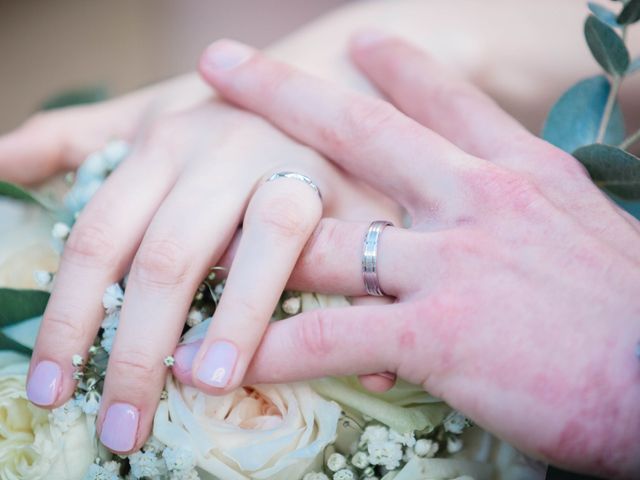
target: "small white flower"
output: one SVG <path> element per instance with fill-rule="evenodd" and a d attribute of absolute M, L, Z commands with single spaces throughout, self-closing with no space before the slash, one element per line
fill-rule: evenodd
<path fill-rule="evenodd" d="M 121 465 L 119 462 L 111 460 L 104 463 L 103 463 L 102 467 L 106 470 L 114 474 L 118 475 L 121 467 Z"/>
<path fill-rule="evenodd" d="M 119 480 L 118 475 L 95 463 L 91 464 L 84 477 L 84 480 Z"/>
<path fill-rule="evenodd" d="M 366 468 L 369 464 L 369 460 L 368 455 L 364 452 L 356 452 L 351 459 L 351 463 L 358 469 L 362 469 Z"/>
<path fill-rule="evenodd" d="M 199 480 L 200 478 L 198 472 L 194 468 L 189 470 L 183 470 L 170 472 L 169 480 Z"/>
<path fill-rule="evenodd" d="M 385 442 L 370 442 L 368 445 L 369 460 L 371 464 L 384 466 L 388 470 L 394 470 L 398 468 L 403 458 L 403 451 L 402 446 L 398 443 L 387 441 Z"/>
<path fill-rule="evenodd" d="M 144 477 L 154 477 L 162 474 L 164 470 L 164 462 L 157 457 L 155 452 L 144 452 L 140 451 L 128 456 L 131 467 L 131 472 L 134 478 L 140 479 Z"/>
<path fill-rule="evenodd" d="M 445 431 L 455 434 L 461 434 L 467 425 L 467 421 L 466 417 L 457 411 L 453 411 L 446 417 L 443 423 Z"/>
<path fill-rule="evenodd" d="M 463 444 L 462 440 L 458 437 L 449 437 L 447 440 L 447 451 L 449 454 L 453 454 L 458 452 L 462 449 L 463 445 Z"/>
<path fill-rule="evenodd" d="M 295 297 L 291 297 L 287 299 L 282 303 L 282 307 L 283 311 L 289 315 L 294 315 L 300 312 L 301 306 L 301 298 L 296 296 Z"/>
<path fill-rule="evenodd" d="M 439 447 L 438 443 L 428 439 L 419 439 L 415 444 L 413 450 L 415 454 L 421 457 L 425 457 L 430 458 L 434 456 L 437 452 Z"/>
<path fill-rule="evenodd" d="M 99 411 L 100 405 L 101 396 L 96 390 L 88 392 L 83 396 L 82 396 L 79 402 L 79 406 L 86 415 L 97 415 Z"/>
<path fill-rule="evenodd" d="M 117 310 L 107 315 L 106 314 L 101 325 L 102 328 L 105 329 L 117 328 L 119 324 L 120 315 L 120 311 Z"/>
<path fill-rule="evenodd" d="M 106 352 L 110 354 L 112 349 L 116 334 L 116 328 L 110 328 L 105 330 L 104 330 L 100 344 Z"/>
<path fill-rule="evenodd" d="M 62 222 L 57 222 L 53 225 L 51 235 L 52 233 L 53 238 L 61 240 L 65 240 L 68 236 L 70 232 L 70 227 L 66 224 Z"/>
<path fill-rule="evenodd" d="M 191 450 L 184 448 L 177 448 L 175 449 L 167 447 L 162 453 L 166 466 L 171 471 L 181 471 L 192 470 L 195 466 L 195 456 Z"/>
<path fill-rule="evenodd" d="M 354 472 L 348 469 L 342 469 L 338 471 L 333 475 L 333 480 L 356 480 L 356 476 L 355 476 Z"/>
<path fill-rule="evenodd" d="M 82 411 L 75 400 L 76 399 L 71 399 L 61 406 L 50 411 L 49 415 L 50 417 L 50 422 L 57 427 L 63 432 L 65 432 L 82 416 Z"/>
<path fill-rule="evenodd" d="M 366 427 L 360 439 L 360 445 L 363 446 L 368 443 L 375 442 L 383 442 L 387 441 L 389 436 L 389 432 L 388 428 L 380 425 L 371 425 Z"/>
<path fill-rule="evenodd" d="M 84 359 L 82 355 L 78 354 L 74 354 L 72 357 L 72 365 L 75 367 L 79 367 L 83 365 L 84 363 Z"/>
<path fill-rule="evenodd" d="M 328 457 L 327 462 L 327 468 L 332 471 L 335 472 L 345 468 L 347 464 L 346 458 L 340 453 L 333 453 Z"/>
<path fill-rule="evenodd" d="M 168 355 L 170 356 L 165 357 L 163 361 L 164 365 L 167 367 L 172 367 L 175 363 L 175 359 L 172 355 Z"/>
<path fill-rule="evenodd" d="M 103 305 L 105 309 L 108 314 L 114 312 L 121 307 L 124 299 L 124 293 L 122 289 L 118 283 L 114 283 L 107 288 L 103 296 Z"/>
<path fill-rule="evenodd" d="M 416 444 L 416 440 L 413 432 L 409 432 L 402 434 L 390 428 L 389 435 L 390 440 L 408 447 L 412 447 Z"/>
<path fill-rule="evenodd" d="M 131 148 L 127 142 L 122 140 L 111 140 L 102 151 L 106 165 L 109 170 L 114 170 L 127 156 L 130 152 Z"/>
<path fill-rule="evenodd" d="M 199 310 L 195 309 L 191 309 L 188 314 L 187 318 L 186 323 L 189 327 L 192 327 L 199 324 L 203 322 L 205 318 L 204 314 Z"/>
<path fill-rule="evenodd" d="M 167 448 L 166 445 L 156 438 L 155 436 L 151 435 L 147 440 L 142 449 L 146 452 L 150 451 L 152 452 L 161 453 Z"/>
<path fill-rule="evenodd" d="M 39 287 L 44 288 L 48 287 L 51 283 L 53 279 L 53 274 L 49 272 L 41 270 L 36 270 L 34 273 L 34 279 L 36 283 Z"/>
<path fill-rule="evenodd" d="M 329 479 L 324 473 L 320 472 L 310 472 L 305 474 L 302 480 L 329 480 Z"/>

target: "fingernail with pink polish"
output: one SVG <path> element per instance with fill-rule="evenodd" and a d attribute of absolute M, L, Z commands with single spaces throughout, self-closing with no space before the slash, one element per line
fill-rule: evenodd
<path fill-rule="evenodd" d="M 232 344 L 225 341 L 217 341 L 209 347 L 196 374 L 197 378 L 202 382 L 217 388 L 223 388 L 229 383 L 238 355 L 238 349 Z"/>
<path fill-rule="evenodd" d="M 178 345 L 173 355 L 175 362 L 172 368 L 174 372 L 178 372 L 181 374 L 190 376 L 194 359 L 202 344 L 202 340 L 194 342 Z"/>
<path fill-rule="evenodd" d="M 101 443 L 114 452 L 128 452 L 134 447 L 138 428 L 139 418 L 139 411 L 132 405 L 125 403 L 114 403 L 108 409 L 105 415 L 100 436 Z"/>
<path fill-rule="evenodd" d="M 203 56 L 201 65 L 211 72 L 229 70 L 238 66 L 243 63 L 251 57 L 253 53 L 252 49 L 240 43 L 229 40 L 220 40 L 208 47 Z"/>
<path fill-rule="evenodd" d="M 365 48 L 382 42 L 388 39 L 390 35 L 383 31 L 375 28 L 368 28 L 370 29 L 365 29 L 358 32 L 352 37 L 352 45 L 358 48 Z"/>
<path fill-rule="evenodd" d="M 58 396 L 61 383 L 62 375 L 61 369 L 57 363 L 46 360 L 38 363 L 30 375 L 26 389 L 29 400 L 35 404 L 41 406 L 50 406 L 54 404 Z"/>

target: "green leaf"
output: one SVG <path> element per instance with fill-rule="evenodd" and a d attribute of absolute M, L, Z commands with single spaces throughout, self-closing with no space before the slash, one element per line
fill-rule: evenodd
<path fill-rule="evenodd" d="M 631 200 L 625 200 L 618 197 L 614 195 L 611 195 L 614 202 L 620 207 L 626 211 L 631 215 L 639 220 L 640 220 L 640 201 L 636 200 L 635 201 Z"/>
<path fill-rule="evenodd" d="M 63 92 L 43 102 L 41 109 L 44 110 L 49 110 L 84 104 L 96 103 L 108 99 L 108 94 L 107 89 L 101 86 L 81 88 Z"/>
<path fill-rule="evenodd" d="M 42 315 L 44 311 L 50 295 L 48 292 L 36 290 L 20 290 L 5 288 L 0 288 L 0 328 Z"/>
<path fill-rule="evenodd" d="M 599 144 L 594 144 L 577 149 L 573 154 L 587 169 L 595 183 L 600 187 L 609 191 L 627 200 L 640 199 L 640 159 L 633 155 L 615 146 Z"/>
<path fill-rule="evenodd" d="M 616 14 L 608 9 L 596 3 L 592 2 L 588 2 L 588 7 L 591 12 L 599 19 L 603 22 L 610 26 L 615 28 L 621 26 L 617 23 Z"/>
<path fill-rule="evenodd" d="M 544 126 L 542 133 L 543 138 L 558 147 L 570 153 L 582 146 L 595 143 L 608 96 L 611 88 L 610 82 L 602 75 L 581 80 L 564 93 L 551 109 Z M 625 134 L 624 119 L 618 103 L 616 100 L 604 140 L 608 144 L 619 144 L 624 140 Z"/>
<path fill-rule="evenodd" d="M 604 70 L 613 75 L 623 75 L 626 71 L 629 65 L 629 54 L 623 41 L 619 35 L 609 26 L 593 15 L 589 15 L 585 23 L 584 30 L 585 37 L 592 54 L 596 60 Z"/>
<path fill-rule="evenodd" d="M 20 201 L 37 205 L 47 210 L 51 210 L 54 208 L 49 203 L 35 194 L 28 191 L 17 185 L 0 180 L 0 197 L 11 198 Z"/>
<path fill-rule="evenodd" d="M 622 25 L 628 25 L 637 22 L 640 18 L 640 0 L 630 0 L 623 8 L 617 18 L 617 22 Z"/>
<path fill-rule="evenodd" d="M 0 350 L 9 350 L 17 352 L 26 354 L 30 356 L 32 352 L 31 349 L 21 344 L 10 338 L 0 331 Z"/>

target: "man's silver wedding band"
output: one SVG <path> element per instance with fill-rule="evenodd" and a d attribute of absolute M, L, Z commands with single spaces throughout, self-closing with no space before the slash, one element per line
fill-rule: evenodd
<path fill-rule="evenodd" d="M 364 239 L 362 262 L 362 270 L 365 289 L 368 295 L 373 296 L 383 296 L 385 295 L 381 288 L 378 278 L 377 269 L 378 246 L 380 235 L 386 226 L 393 226 L 393 223 L 388 221 L 375 221 L 370 224 Z"/>
<path fill-rule="evenodd" d="M 269 182 L 283 178 L 287 178 L 296 180 L 301 181 L 310 186 L 317 194 L 322 201 L 322 195 L 318 186 L 307 176 L 303 174 L 294 172 L 284 171 L 275 173 L 268 178 L 265 182 Z"/>

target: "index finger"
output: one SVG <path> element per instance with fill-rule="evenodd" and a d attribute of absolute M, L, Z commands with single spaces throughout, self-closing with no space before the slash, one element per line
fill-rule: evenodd
<path fill-rule="evenodd" d="M 437 202 L 449 196 L 456 183 L 455 169 L 474 163 L 474 159 L 451 143 L 400 112 L 387 102 L 343 89 L 268 58 L 239 43 L 224 40 L 212 44 L 201 57 L 200 70 L 205 79 L 217 89 L 222 96 L 265 117 L 286 132 L 331 158 L 343 167 L 409 208 L 414 205 L 416 198 L 424 198 L 426 192 Z"/>

